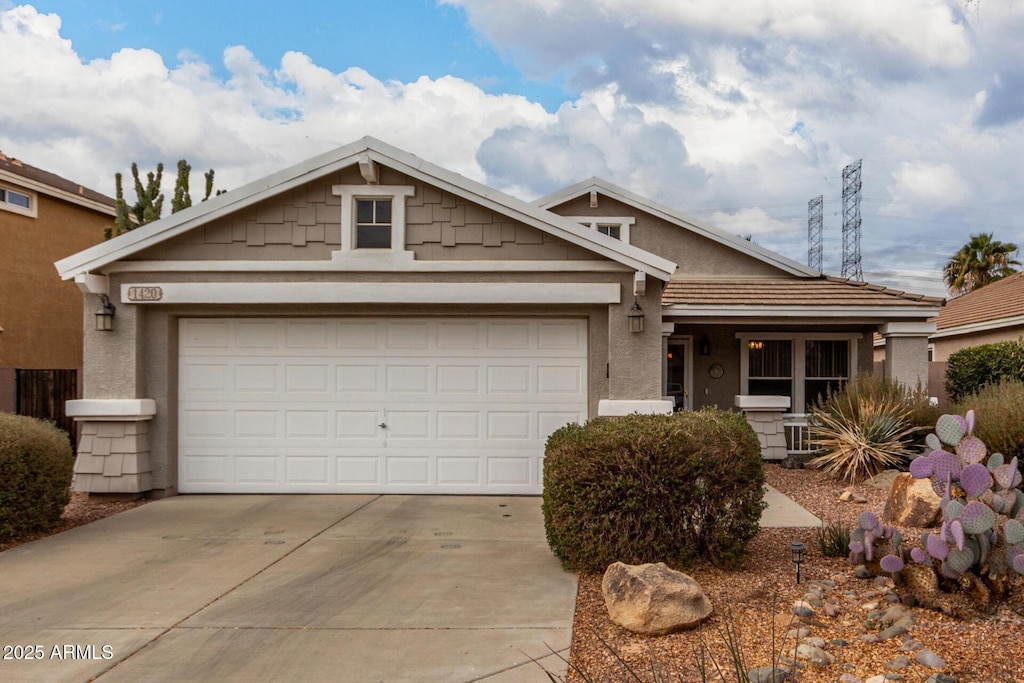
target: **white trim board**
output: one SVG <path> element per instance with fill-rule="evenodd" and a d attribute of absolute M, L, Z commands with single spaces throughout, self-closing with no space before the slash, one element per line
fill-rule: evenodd
<path fill-rule="evenodd" d="M 860 306 L 796 306 L 742 305 L 723 306 L 719 305 L 700 305 L 670 304 L 663 307 L 662 312 L 664 318 L 704 318 L 708 317 L 729 318 L 800 318 L 804 317 L 819 318 L 841 318 L 878 320 L 907 319 L 913 320 L 936 317 L 940 307 Z"/>
<path fill-rule="evenodd" d="M 147 282 L 121 284 L 121 302 L 128 304 L 321 304 L 329 303 L 372 304 L 616 304 L 621 302 L 621 286 L 613 283 L 311 283 L 158 283 Z M 132 300 L 128 293 L 133 287 L 147 291 L 144 299 Z"/>
<path fill-rule="evenodd" d="M 380 263 L 374 260 L 355 257 L 350 254 L 332 261 L 318 260 L 288 261 L 209 261 L 122 261 L 114 263 L 102 270 L 106 273 L 157 272 L 205 272 L 209 273 L 230 272 L 381 272 Z M 443 261 L 410 259 L 406 261 L 393 260 L 388 270 L 392 272 L 627 272 L 633 269 L 616 262 L 600 260 L 486 261 Z"/>

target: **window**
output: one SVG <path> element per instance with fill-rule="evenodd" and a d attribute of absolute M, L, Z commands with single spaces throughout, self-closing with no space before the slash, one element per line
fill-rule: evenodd
<path fill-rule="evenodd" d="M 635 222 L 635 218 L 631 217 L 606 217 L 584 216 L 565 216 L 565 217 L 579 224 L 625 243 L 630 243 L 630 228 Z"/>
<path fill-rule="evenodd" d="M 0 209 L 33 217 L 36 217 L 36 203 L 34 193 L 30 193 L 16 190 L 6 187 L 0 186 Z"/>
<path fill-rule="evenodd" d="M 741 354 L 741 390 L 748 395 L 771 395 L 788 396 L 791 400 L 791 412 L 798 413 L 805 412 L 824 392 L 838 388 L 856 373 L 856 335 L 823 333 L 817 334 L 797 334 L 772 333 L 763 335 L 737 334 L 743 346 Z"/>
<path fill-rule="evenodd" d="M 356 233 L 355 248 L 360 249 L 370 248 L 381 249 L 390 249 L 392 240 L 392 199 L 356 199 Z"/>
<path fill-rule="evenodd" d="M 405 231 L 406 227 L 406 198 L 415 196 L 415 187 L 400 185 L 353 185 L 333 185 L 331 194 L 340 197 L 340 247 L 332 256 L 334 260 L 355 258 L 363 262 L 373 261 L 382 267 L 389 265 L 399 267 L 415 260 L 414 252 L 406 249 Z"/>

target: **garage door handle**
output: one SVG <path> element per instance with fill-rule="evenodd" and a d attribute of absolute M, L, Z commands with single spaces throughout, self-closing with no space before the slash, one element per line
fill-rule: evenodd
<path fill-rule="evenodd" d="M 387 428 L 387 424 L 382 422 L 382 423 L 379 424 L 378 427 L 383 428 Z"/>

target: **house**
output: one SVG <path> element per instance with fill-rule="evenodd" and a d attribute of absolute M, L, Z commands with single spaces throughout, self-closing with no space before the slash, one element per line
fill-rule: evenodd
<path fill-rule="evenodd" d="M 951 299 L 943 308 L 935 320 L 937 329 L 929 338 L 933 347 L 932 360 L 944 363 L 952 353 L 964 348 L 1017 339 L 1024 335 L 1024 271 L 996 281 L 961 296 Z"/>
<path fill-rule="evenodd" d="M 82 321 L 84 300 L 73 283 L 61 281 L 52 270 L 52 262 L 102 242 L 105 228 L 113 224 L 114 200 L 71 181 L 0 153 L 0 329 L 0 411 L 21 413 L 62 421 L 64 399 L 77 396 L 77 375 L 83 361 Z M 55 411 L 42 410 L 52 406 Z"/>
<path fill-rule="evenodd" d="M 670 411 L 681 386 L 686 408 L 738 406 L 759 427 L 767 456 L 778 454 L 784 416 L 800 412 L 816 392 L 871 366 L 871 334 L 883 333 L 892 350 L 889 372 L 913 381 L 926 377 L 924 349 L 941 301 L 822 276 L 750 242 L 690 222 L 666 207 L 595 178 L 529 204 L 371 138 L 365 138 L 58 261 L 59 274 L 80 286 L 97 323 L 86 322 L 85 398 L 68 404 L 82 426 L 75 487 L 92 492 L 215 493 L 248 492 L 539 493 L 545 437 L 564 424 L 603 415 Z"/>

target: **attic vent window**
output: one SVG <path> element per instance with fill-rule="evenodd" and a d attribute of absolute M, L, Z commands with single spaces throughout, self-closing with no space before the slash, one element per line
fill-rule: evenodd
<path fill-rule="evenodd" d="M 619 216 L 613 217 L 599 216 L 565 216 L 583 226 L 624 243 L 630 243 L 630 230 L 636 218 Z"/>
<path fill-rule="evenodd" d="M 356 199 L 356 206 L 357 221 L 356 226 L 356 248 L 361 249 L 369 248 L 382 249 L 391 249 L 392 221 L 392 199 Z"/>

